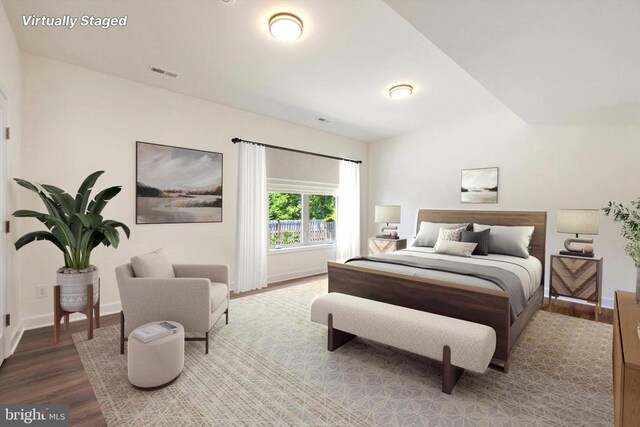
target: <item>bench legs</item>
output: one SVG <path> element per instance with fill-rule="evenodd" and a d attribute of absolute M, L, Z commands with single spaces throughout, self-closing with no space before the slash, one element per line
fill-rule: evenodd
<path fill-rule="evenodd" d="M 333 327 L 333 315 L 328 313 L 328 320 L 327 324 L 328 328 L 328 350 L 333 351 L 340 347 L 344 344 L 350 341 L 357 336 L 334 328 Z"/>
<path fill-rule="evenodd" d="M 489 369 L 490 368 L 500 371 L 504 373 L 508 373 L 509 371 L 509 361 L 496 362 L 493 359 L 489 365 Z"/>
<path fill-rule="evenodd" d="M 456 366 L 451 363 L 451 350 L 449 346 L 444 346 L 442 360 L 442 391 L 450 395 L 458 380 L 463 373 L 464 369 Z M 333 327 L 333 315 L 329 313 L 327 322 L 328 330 L 328 351 L 332 352 L 351 340 L 357 336 L 334 328 Z"/>
<path fill-rule="evenodd" d="M 451 364 L 451 350 L 449 346 L 444 346 L 443 350 L 442 365 L 442 391 L 447 394 L 450 394 L 457 383 L 458 380 L 464 371 L 464 369 Z"/>

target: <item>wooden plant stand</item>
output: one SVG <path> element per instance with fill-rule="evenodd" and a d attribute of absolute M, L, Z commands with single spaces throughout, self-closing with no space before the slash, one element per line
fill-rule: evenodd
<path fill-rule="evenodd" d="M 100 328 L 100 297 L 93 307 L 90 302 L 93 301 L 93 285 L 87 285 L 87 305 L 85 311 L 79 311 L 87 316 L 87 337 L 90 341 L 93 337 L 94 321 L 95 317 L 95 327 Z M 54 289 L 54 343 L 59 342 L 60 332 L 60 326 L 61 320 L 64 316 L 64 330 L 67 330 L 69 325 L 69 315 L 73 313 L 62 309 L 60 302 L 60 286 L 55 284 Z"/>

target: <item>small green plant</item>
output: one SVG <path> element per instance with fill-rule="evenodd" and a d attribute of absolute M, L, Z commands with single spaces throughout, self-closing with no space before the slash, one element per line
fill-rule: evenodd
<path fill-rule="evenodd" d="M 606 216 L 613 216 L 614 222 L 622 222 L 621 236 L 630 241 L 624 246 L 625 253 L 633 259 L 636 267 L 640 269 L 640 198 L 630 203 L 630 208 L 622 204 L 610 201 L 606 207 L 602 208 Z"/>
<path fill-rule="evenodd" d="M 97 171 L 88 176 L 81 185 L 77 192 L 75 198 L 63 190 L 52 185 L 33 183 L 19 178 L 13 179 L 17 184 L 36 193 L 45 205 L 47 213 L 43 213 L 30 210 L 18 210 L 12 214 L 16 217 L 28 217 L 35 218 L 44 224 L 49 231 L 38 231 L 27 233 L 15 242 L 16 251 L 29 243 L 41 240 L 53 243 L 63 254 L 65 267 L 76 270 L 84 270 L 89 267 L 91 251 L 101 244 L 117 248 L 120 241 L 120 236 L 117 228 L 121 228 L 129 239 L 130 229 L 123 223 L 112 220 L 105 220 L 101 214 L 107 203 L 121 191 L 121 186 L 110 187 L 99 192 L 93 200 L 90 199 L 92 189 L 98 179 L 105 171 Z"/>

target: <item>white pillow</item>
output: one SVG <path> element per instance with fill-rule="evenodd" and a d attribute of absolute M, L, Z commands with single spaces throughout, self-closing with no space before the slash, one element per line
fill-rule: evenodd
<path fill-rule="evenodd" d="M 136 277 L 159 278 L 175 278 L 175 274 L 167 253 L 163 247 L 158 250 L 131 258 L 131 264 Z"/>
<path fill-rule="evenodd" d="M 492 253 L 504 254 L 524 258 L 529 258 L 529 247 L 535 228 L 534 226 L 494 226 L 490 225 L 474 224 L 473 228 L 475 232 L 490 229 L 489 244 L 489 252 Z"/>
<path fill-rule="evenodd" d="M 454 223 L 435 223 L 422 221 L 420 225 L 419 231 L 413 244 L 413 246 L 422 247 L 432 247 L 437 243 L 440 228 L 452 229 L 463 228 L 467 228 L 469 224 L 465 223 L 456 224 Z"/>
<path fill-rule="evenodd" d="M 446 228 L 440 228 L 438 237 L 438 241 L 442 240 L 455 241 L 461 241 L 462 231 L 466 229 L 463 227 L 461 228 L 450 229 Z"/>
<path fill-rule="evenodd" d="M 471 257 L 473 251 L 477 245 L 477 243 L 473 243 L 453 241 L 440 239 L 436 243 L 434 249 L 436 253 L 442 254 L 446 254 L 465 257 Z"/>

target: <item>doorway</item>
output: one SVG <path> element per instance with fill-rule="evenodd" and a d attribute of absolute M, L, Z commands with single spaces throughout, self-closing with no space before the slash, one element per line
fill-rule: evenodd
<path fill-rule="evenodd" d="M 6 137 L 8 96 L 5 90 L 0 85 L 0 365 L 3 363 L 4 359 L 10 355 L 11 347 L 11 340 L 9 331 L 5 319 L 8 309 L 8 280 L 7 282 L 9 265 L 8 260 L 8 237 L 5 228 L 5 222 L 9 220 L 8 207 L 9 196 L 8 195 L 9 185 L 7 177 L 7 142 Z"/>

